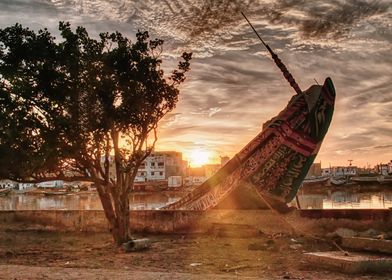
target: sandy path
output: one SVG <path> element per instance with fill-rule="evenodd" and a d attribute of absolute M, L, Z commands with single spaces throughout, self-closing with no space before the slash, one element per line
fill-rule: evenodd
<path fill-rule="evenodd" d="M 158 279 L 163 280 L 179 280 L 188 279 L 190 280 L 203 279 L 230 280 L 235 279 L 250 279 L 248 280 L 258 279 L 263 280 L 262 278 L 248 277 L 242 277 L 237 275 L 200 274 L 157 272 L 136 271 L 126 270 L 121 271 L 117 270 L 101 269 L 69 268 L 55 267 L 39 267 L 20 265 L 0 265 L 0 279 L 12 279 L 16 280 L 23 279 L 41 279 L 50 280 L 54 279 L 58 280 L 62 279 L 66 280 L 81 279 L 95 279 L 99 280 L 120 279 L 154 280 Z M 267 279 L 273 279 L 275 278 L 268 277 Z"/>

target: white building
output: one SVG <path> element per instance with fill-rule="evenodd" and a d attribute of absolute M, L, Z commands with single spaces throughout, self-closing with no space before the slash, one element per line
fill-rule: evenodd
<path fill-rule="evenodd" d="M 391 171 L 392 167 L 392 163 L 390 162 L 391 163 L 384 164 L 380 164 L 376 166 L 376 169 L 377 173 L 378 173 L 385 176 L 391 173 L 392 173 Z"/>
<path fill-rule="evenodd" d="M 171 188 L 178 188 L 183 186 L 183 181 L 182 176 L 169 176 L 168 179 L 168 187 Z"/>
<path fill-rule="evenodd" d="M 321 170 L 322 174 L 320 175 L 325 176 L 331 176 L 335 177 L 348 176 L 353 176 L 357 175 L 357 167 L 355 166 L 336 166 L 328 168 L 324 168 Z"/>
<path fill-rule="evenodd" d="M 54 180 L 50 181 L 47 181 L 38 183 L 37 186 L 37 187 L 42 188 L 60 188 L 64 187 L 64 181 L 60 180 Z"/>
<path fill-rule="evenodd" d="M 4 179 L 0 180 L 0 189 L 12 188 L 13 189 L 17 186 L 17 182 L 7 179 Z"/>
<path fill-rule="evenodd" d="M 182 159 L 182 153 L 173 151 L 155 151 L 145 159 L 141 166 L 140 166 L 135 179 L 135 182 L 157 181 L 166 180 L 172 176 L 183 176 L 185 172 L 186 165 Z"/>
<path fill-rule="evenodd" d="M 16 187 L 15 188 L 15 189 L 20 190 L 24 190 L 34 187 L 34 183 L 18 183 Z"/>
<path fill-rule="evenodd" d="M 188 177 L 184 178 L 184 185 L 187 186 L 193 186 L 202 184 L 203 182 L 207 180 L 206 171 L 210 171 L 203 166 L 203 167 L 198 167 L 188 168 L 187 172 L 187 176 Z"/>
<path fill-rule="evenodd" d="M 206 181 L 207 179 L 207 177 L 203 176 L 187 176 L 184 180 L 184 185 L 187 186 L 195 186 L 200 185 Z"/>

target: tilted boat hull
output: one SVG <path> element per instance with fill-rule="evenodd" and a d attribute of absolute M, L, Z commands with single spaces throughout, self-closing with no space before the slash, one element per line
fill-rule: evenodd
<path fill-rule="evenodd" d="M 335 90 L 331 79 L 327 78 L 323 86 L 314 85 L 305 92 L 293 96 L 286 108 L 263 126 L 263 130 L 233 158 L 214 175 L 193 191 L 175 203 L 163 207 L 163 209 L 182 209 L 205 210 L 215 206 L 236 188 L 245 182 L 250 183 L 254 186 L 261 196 L 271 202 L 288 203 L 294 198 L 309 169 L 315 158 L 330 124 L 334 110 Z"/>

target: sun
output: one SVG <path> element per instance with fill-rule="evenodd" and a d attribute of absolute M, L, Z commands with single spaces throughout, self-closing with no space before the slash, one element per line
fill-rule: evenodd
<path fill-rule="evenodd" d="M 190 159 L 190 165 L 194 167 L 197 166 L 201 166 L 208 163 L 209 161 L 210 154 L 208 151 L 197 149 L 191 151 L 189 161 Z"/>

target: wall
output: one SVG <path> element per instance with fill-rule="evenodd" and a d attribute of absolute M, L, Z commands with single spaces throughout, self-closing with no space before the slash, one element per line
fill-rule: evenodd
<path fill-rule="evenodd" d="M 132 232 L 155 233 L 206 233 L 218 236 L 226 234 L 245 236 L 257 236 L 261 232 L 268 234 L 279 232 L 291 233 L 292 229 L 284 220 L 289 221 L 295 228 L 314 234 L 321 234 L 332 231 L 340 226 L 357 230 L 365 230 L 371 228 L 387 231 L 392 231 L 392 210 L 371 210 L 368 214 L 367 210 L 362 210 L 349 212 L 329 211 L 325 212 L 314 210 L 295 211 L 292 213 L 284 216 L 285 220 L 277 214 L 268 210 L 211 210 L 203 212 L 199 211 L 164 210 L 131 210 L 130 215 L 131 228 Z M 104 232 L 109 230 L 103 211 L 95 210 L 24 210 L 20 211 L 0 211 L 0 223 L 3 229 L 8 227 L 26 229 L 41 229 L 67 231 Z"/>

